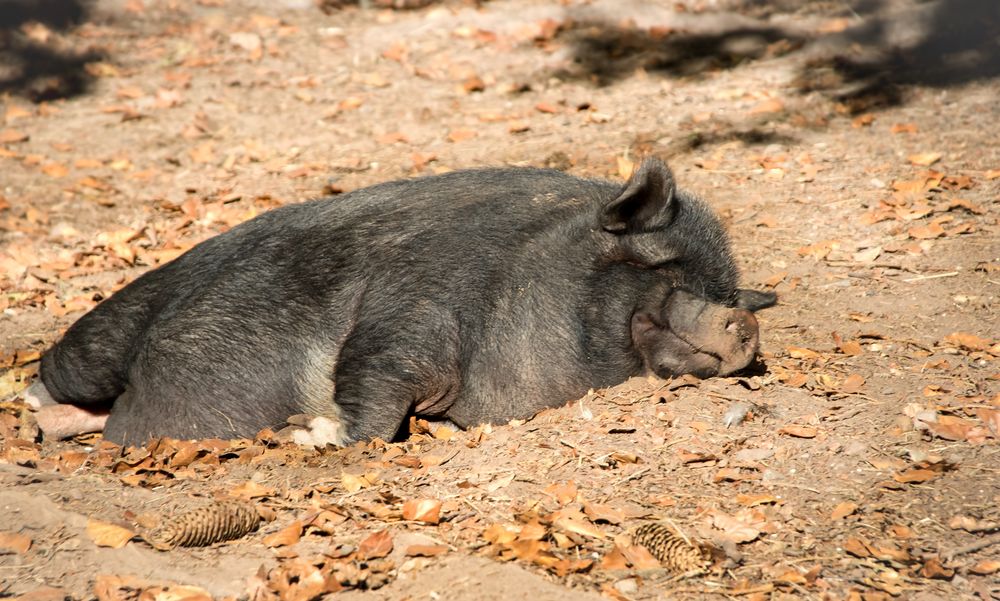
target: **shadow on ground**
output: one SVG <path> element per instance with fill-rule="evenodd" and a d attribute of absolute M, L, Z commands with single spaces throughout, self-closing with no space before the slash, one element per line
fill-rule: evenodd
<path fill-rule="evenodd" d="M 949 87 L 1000 75 L 1000 2 L 979 0 L 938 0 L 929 2 L 897 0 L 863 0 L 846 3 L 836 11 L 824 11 L 826 17 L 840 17 L 844 23 L 842 31 L 796 31 L 771 24 L 780 13 L 785 23 L 794 22 L 796 17 L 816 12 L 815 7 L 829 3 L 787 2 L 780 0 L 739 0 L 723 7 L 740 15 L 768 18 L 710 31 L 687 31 L 664 28 L 643 29 L 615 22 L 590 19 L 569 20 L 559 35 L 570 44 L 572 66 L 557 76 L 588 79 L 599 86 L 607 86 L 639 69 L 650 73 L 677 77 L 696 76 L 798 51 L 809 46 L 819 51 L 810 53 L 793 85 L 803 93 L 820 91 L 858 111 L 902 104 L 906 85 Z M 697 17 L 709 25 L 719 23 L 719 13 L 703 13 Z"/>
<path fill-rule="evenodd" d="M 671 76 L 696 76 L 705 72 L 736 67 L 746 61 L 781 55 L 801 47 L 804 41 L 798 36 L 770 26 L 753 27 L 747 26 L 709 33 L 695 33 L 662 29 L 643 29 L 593 19 L 569 22 L 560 35 L 569 40 L 574 65 L 572 70 L 559 75 L 586 78 L 600 86 L 609 85 L 639 69 Z"/>
<path fill-rule="evenodd" d="M 803 68 L 797 83 L 802 92 L 817 90 L 832 93 L 855 111 L 894 105 L 904 102 L 904 86 L 917 85 L 942 88 L 955 86 L 1000 75 L 1000 2 L 976 0 L 939 0 L 935 2 L 915 3 L 911 11 L 879 11 L 879 5 L 889 3 L 867 2 L 874 10 L 872 15 L 858 14 L 858 23 L 840 35 L 841 50 L 827 56 L 809 61 Z"/>
<path fill-rule="evenodd" d="M 87 19 L 88 5 L 80 0 L 0 0 L 0 93 L 10 93 L 27 97 L 36 102 L 71 97 L 85 92 L 92 79 L 85 69 L 86 63 L 101 59 L 102 55 L 96 51 L 79 52 L 63 46 L 55 32 L 68 32 Z"/>

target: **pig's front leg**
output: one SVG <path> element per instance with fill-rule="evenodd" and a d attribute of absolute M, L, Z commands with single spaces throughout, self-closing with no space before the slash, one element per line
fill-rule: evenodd
<path fill-rule="evenodd" d="M 346 341 L 336 367 L 335 402 L 346 429 L 347 437 L 350 441 L 368 440 L 377 437 L 390 442 L 398 435 L 410 415 L 442 416 L 457 398 L 461 390 L 459 330 L 456 320 L 445 311 L 428 307 L 411 308 L 399 312 L 390 320 L 368 319 L 363 321 Z"/>
<path fill-rule="evenodd" d="M 45 439 L 60 440 L 81 434 L 102 431 L 109 414 L 107 410 L 89 410 L 70 404 L 59 403 L 54 400 L 42 381 L 38 380 L 22 393 L 25 403 L 32 408 L 36 422 Z"/>

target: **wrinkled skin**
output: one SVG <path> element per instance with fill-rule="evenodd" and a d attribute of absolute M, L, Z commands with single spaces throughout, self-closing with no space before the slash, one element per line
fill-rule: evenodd
<path fill-rule="evenodd" d="M 58 417 L 51 429 L 66 434 L 67 404 L 90 416 L 110 408 L 104 437 L 119 443 L 141 443 L 155 435 L 182 438 L 251 436 L 263 427 L 279 427 L 296 413 L 322 417 L 329 443 L 394 437 L 411 414 L 447 419 L 463 427 L 524 417 L 641 373 L 714 375 L 732 373 L 753 360 L 759 335 L 752 312 L 775 303 L 774 295 L 740 289 L 726 233 L 705 202 L 676 188 L 669 168 L 651 158 L 624 184 L 576 178 L 556 171 L 533 169 L 485 169 L 381 184 L 342 196 L 278 208 L 202 243 L 174 261 L 140 277 L 77 321 L 42 359 L 41 379 L 26 396 L 38 406 L 43 431 L 48 414 Z"/>

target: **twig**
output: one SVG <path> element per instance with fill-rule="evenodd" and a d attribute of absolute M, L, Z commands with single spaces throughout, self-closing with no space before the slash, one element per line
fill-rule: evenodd
<path fill-rule="evenodd" d="M 903 279 L 902 281 L 908 283 L 927 280 L 934 279 L 957 276 L 961 272 L 954 271 L 948 272 L 936 274 L 918 276 L 916 277 Z"/>
<path fill-rule="evenodd" d="M 976 542 L 953 549 L 945 553 L 945 558 L 951 559 L 958 555 L 974 552 L 995 544 L 1000 544 L 1000 533 L 998 533 L 987 537 Z"/>

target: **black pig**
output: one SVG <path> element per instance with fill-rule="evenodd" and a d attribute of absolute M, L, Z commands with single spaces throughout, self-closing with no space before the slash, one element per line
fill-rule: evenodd
<path fill-rule="evenodd" d="M 145 274 L 78 320 L 43 358 L 37 396 L 90 409 L 112 407 L 103 431 L 110 441 L 138 444 L 155 435 L 180 438 L 253 436 L 259 429 L 281 425 L 292 414 L 323 416 L 333 425 L 332 443 L 394 437 L 409 414 L 447 418 L 462 427 L 521 418 L 648 370 L 664 376 L 692 373 L 702 377 L 730 373 L 746 366 L 756 354 L 758 334 L 752 311 L 774 304 L 774 295 L 741 289 L 725 230 L 703 200 L 676 189 L 671 171 L 659 160 L 647 159 L 625 185 L 537 169 L 482 169 L 381 184 L 342 196 L 278 208 L 202 243 L 169 264 Z"/>

